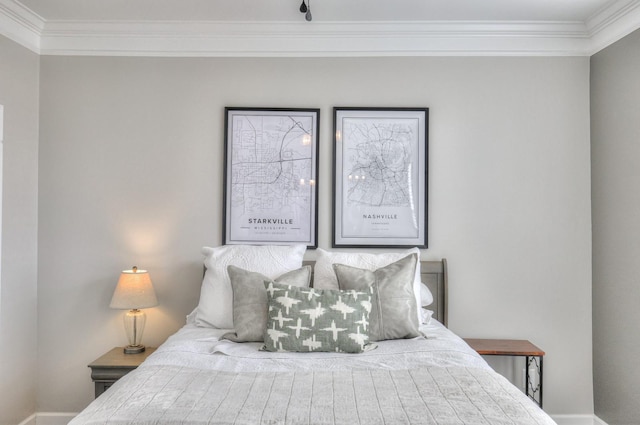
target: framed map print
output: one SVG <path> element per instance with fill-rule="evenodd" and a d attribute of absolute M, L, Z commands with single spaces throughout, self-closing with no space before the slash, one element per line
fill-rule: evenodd
<path fill-rule="evenodd" d="M 225 244 L 282 245 L 305 244 L 310 248 L 317 248 L 317 186 L 319 109 L 243 108 L 226 107 L 225 112 L 225 153 L 223 235 Z"/>
<path fill-rule="evenodd" d="M 428 133 L 428 108 L 345 108 L 335 107 L 334 113 L 334 210 L 333 247 L 427 247 Z"/>

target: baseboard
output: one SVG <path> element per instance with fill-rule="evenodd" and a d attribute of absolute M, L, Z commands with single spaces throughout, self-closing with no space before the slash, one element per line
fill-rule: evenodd
<path fill-rule="evenodd" d="M 19 425 L 36 425 L 36 414 L 33 414 L 21 422 L 20 423 Z"/>
<path fill-rule="evenodd" d="M 78 413 L 62 412 L 63 413 L 55 412 L 39 412 L 32 415 L 20 423 L 19 425 L 67 425 Z"/>
<path fill-rule="evenodd" d="M 606 423 L 594 415 L 551 415 L 552 419 L 559 425 L 607 425 Z"/>

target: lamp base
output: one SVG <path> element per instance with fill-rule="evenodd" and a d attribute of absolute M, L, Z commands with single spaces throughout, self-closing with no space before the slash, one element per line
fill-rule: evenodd
<path fill-rule="evenodd" d="M 127 354 L 137 354 L 141 353 L 145 351 L 145 346 L 143 345 L 129 345 L 125 347 L 124 348 L 124 353 Z"/>
<path fill-rule="evenodd" d="M 138 309 L 133 309 L 124 314 L 124 324 L 129 344 L 124 349 L 124 354 L 137 354 L 145 351 L 145 347 L 141 344 L 141 340 L 146 320 L 146 314 L 142 311 Z"/>

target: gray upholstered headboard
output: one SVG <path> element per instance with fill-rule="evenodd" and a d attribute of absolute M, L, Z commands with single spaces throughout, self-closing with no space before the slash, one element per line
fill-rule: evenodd
<path fill-rule="evenodd" d="M 434 301 L 432 305 L 428 306 L 429 309 L 434 311 L 433 317 L 446 326 L 448 325 L 447 302 L 447 262 L 445 258 L 440 261 L 421 261 L 421 274 L 422 282 L 425 283 L 433 295 Z M 304 261 L 305 265 L 313 266 L 315 261 Z"/>

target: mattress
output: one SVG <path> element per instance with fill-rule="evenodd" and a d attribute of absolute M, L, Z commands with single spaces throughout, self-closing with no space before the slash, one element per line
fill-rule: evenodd
<path fill-rule="evenodd" d="M 553 420 L 517 388 L 495 372 L 457 336 L 433 319 L 430 324 L 420 327 L 425 337 L 378 342 L 376 349 L 359 354 L 325 353 L 289 353 L 260 351 L 261 343 L 237 343 L 218 339 L 226 331 L 187 325 L 172 336 L 138 368 L 121 379 L 94 401 L 69 424 L 74 425 L 107 424 L 422 424 L 554 424 Z"/>

